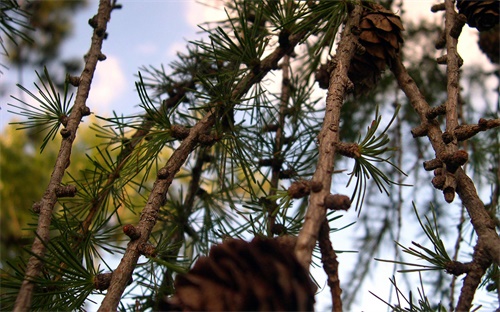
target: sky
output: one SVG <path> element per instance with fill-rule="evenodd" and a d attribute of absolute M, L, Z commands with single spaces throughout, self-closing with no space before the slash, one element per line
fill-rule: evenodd
<path fill-rule="evenodd" d="M 137 1 L 122 0 L 123 9 L 113 11 L 107 31 L 109 35 L 103 46 L 103 52 L 108 58 L 98 64 L 87 105 L 97 114 L 109 116 L 113 110 L 125 114 L 138 113 L 139 98 L 134 90 L 137 72 L 141 66 L 166 66 L 175 59 L 176 53 L 184 50 L 188 40 L 196 40 L 201 38 L 200 29 L 197 25 L 206 21 L 222 19 L 225 15 L 223 11 L 212 9 L 193 0 L 155 0 Z M 69 57 L 77 57 L 86 53 L 90 44 L 92 30 L 86 21 L 96 13 L 98 1 L 90 0 L 87 7 L 75 15 L 75 27 L 73 35 L 63 46 L 62 55 Z M 492 67 L 487 59 L 477 48 L 477 32 L 465 25 L 459 41 L 459 52 L 467 65 L 480 66 L 490 71 Z M 424 17 L 430 21 L 440 20 L 437 15 L 430 13 L 430 7 L 437 1 L 423 0 L 405 0 L 406 17 L 416 21 Z M 382 311 L 386 309 L 386 305 L 366 292 L 363 296 L 363 303 L 352 308 L 357 311 Z M 386 298 L 390 287 L 389 278 L 392 273 L 392 266 L 388 266 L 387 277 L 384 281 L 369 281 L 365 290 L 371 290 Z M 16 96 L 17 92 L 15 85 L 18 76 L 15 69 L 9 69 L 0 78 L 0 84 Z M 4 96 L 0 101 L 0 127 L 3 128 L 14 116 L 7 111 L 6 103 L 18 103 Z M 319 311 L 329 305 L 329 291 L 327 287 L 318 297 Z M 24 76 L 25 86 L 30 87 L 35 78 L 34 74 L 26 71 Z M 341 275 L 351 269 L 347 254 L 341 263 Z M 347 241 L 337 243 L 334 247 L 345 250 L 350 249 Z M 215 0 L 203 1 L 218 8 L 222 2 Z M 347 220 L 355 220 L 354 211 L 352 216 L 347 216 Z M 378 268 L 383 268 L 382 263 Z M 320 285 L 325 282 L 320 280 Z"/>

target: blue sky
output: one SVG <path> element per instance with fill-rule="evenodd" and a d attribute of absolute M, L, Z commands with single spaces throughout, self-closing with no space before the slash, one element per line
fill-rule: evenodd
<path fill-rule="evenodd" d="M 176 52 L 184 50 L 188 40 L 195 40 L 201 38 L 200 29 L 195 25 L 210 20 L 216 20 L 224 16 L 223 11 L 215 11 L 192 0 L 134 1 L 122 0 L 123 8 L 113 12 L 108 27 L 109 36 L 103 45 L 103 53 L 107 56 L 107 60 L 98 64 L 87 105 L 98 115 L 110 116 L 112 110 L 125 114 L 141 112 L 137 106 L 139 99 L 134 89 L 135 76 L 141 66 L 166 66 L 175 59 Z M 92 30 L 86 21 L 97 12 L 98 1 L 90 0 L 89 5 L 75 16 L 74 36 L 63 45 L 62 54 L 66 57 L 79 57 L 86 53 L 89 47 Z M 477 47 L 477 31 L 465 26 L 459 42 L 459 51 L 466 65 L 481 66 L 488 70 L 493 67 Z M 407 18 L 414 20 L 424 17 L 432 21 L 437 20 L 438 16 L 430 13 L 430 6 L 437 1 L 428 0 L 405 0 Z M 382 297 L 386 299 L 390 284 L 388 278 L 393 273 L 390 265 L 379 264 L 378 269 L 388 266 L 387 274 L 382 273 L 384 280 L 374 280 L 367 284 L 367 289 L 374 291 Z M 0 78 L 0 83 L 14 95 L 19 94 L 15 85 L 18 76 L 15 69 L 3 70 L 4 74 Z M 385 310 L 385 305 L 366 292 L 363 306 L 357 306 L 356 310 L 364 309 L 368 311 Z M 3 128 L 14 115 L 7 113 L 6 103 L 16 103 L 5 95 L 0 101 L 0 127 Z M 341 254 L 341 269 L 345 273 L 350 269 L 349 257 L 356 257 L 356 254 Z M 34 72 L 26 68 L 23 84 L 30 89 L 35 79 Z M 335 247 L 341 250 L 352 250 L 352 241 L 347 239 L 335 243 Z M 329 303 L 329 291 L 326 287 L 318 298 L 322 307 Z M 356 220 L 354 211 L 341 222 L 349 223 Z M 205 1 L 217 6 L 221 1 L 215 0 Z M 345 234 L 349 237 L 351 230 L 345 230 Z M 320 285 L 324 287 L 323 280 L 319 279 Z"/>

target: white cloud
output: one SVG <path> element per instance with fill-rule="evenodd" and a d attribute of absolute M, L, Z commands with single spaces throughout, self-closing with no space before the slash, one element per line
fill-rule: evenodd
<path fill-rule="evenodd" d="M 178 52 L 182 52 L 186 53 L 187 52 L 187 48 L 188 42 L 186 41 L 178 42 L 171 43 L 165 53 L 165 55 L 168 59 L 172 59 L 175 58 Z"/>
<path fill-rule="evenodd" d="M 89 96 L 88 105 L 92 111 L 102 113 L 108 111 L 114 101 L 118 99 L 126 89 L 126 78 L 122 69 L 122 66 L 118 58 L 113 56 L 108 56 L 106 60 L 97 64 L 97 66 Z"/>
<path fill-rule="evenodd" d="M 187 15 L 186 19 L 190 25 L 194 28 L 198 29 L 197 25 L 202 24 L 208 21 L 218 21 L 226 18 L 226 14 L 223 8 L 224 1 L 220 0 L 204 0 L 200 1 L 187 1 L 187 8 L 185 11 Z"/>

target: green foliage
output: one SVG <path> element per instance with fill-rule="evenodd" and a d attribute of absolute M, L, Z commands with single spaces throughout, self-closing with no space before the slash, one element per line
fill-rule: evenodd
<path fill-rule="evenodd" d="M 416 302 L 413 296 L 411 290 L 408 296 L 405 296 L 400 290 L 398 286 L 394 277 L 390 280 L 396 290 L 397 300 L 398 304 L 391 304 L 387 302 L 375 294 L 370 291 L 370 293 L 386 304 L 392 311 L 397 312 L 446 312 L 446 310 L 440 303 L 436 306 L 431 303 L 425 292 L 421 276 L 420 277 L 420 288 L 418 288 L 418 292 L 419 296 Z M 404 307 L 403 304 L 408 305 L 408 307 Z"/>
<path fill-rule="evenodd" d="M 447 252 L 439 233 L 439 228 L 435 211 L 431 205 L 431 209 L 433 216 L 432 223 L 427 216 L 425 218 L 427 222 L 423 224 L 416 207 L 414 203 L 413 208 L 420 225 L 428 239 L 432 243 L 434 251 L 415 242 L 411 242 L 419 249 L 411 248 L 413 247 L 408 248 L 403 246 L 398 242 L 395 243 L 403 249 L 403 252 L 407 253 L 417 258 L 424 260 L 433 265 L 431 266 L 398 261 L 375 259 L 380 261 L 406 265 L 418 267 L 418 269 L 402 270 L 398 272 L 410 272 L 432 270 L 442 270 L 446 269 L 446 265 L 452 261 Z"/>
<path fill-rule="evenodd" d="M 75 11 L 85 6 L 86 0 L 64 1 L 40 1 L 38 0 L 25 2 L 16 10 L 25 14 L 17 20 L 19 25 L 29 25 L 30 29 L 36 30 L 36 36 L 32 36 L 33 40 L 21 42 L 7 48 L 10 59 L 14 64 L 23 65 L 31 64 L 37 66 L 47 65 L 49 62 L 57 59 L 59 55 L 59 49 L 63 41 L 71 34 L 72 24 L 72 18 Z M 17 30 L 26 36 L 26 27 Z"/>
<path fill-rule="evenodd" d="M 0 32 L 3 34 L 0 38 L 0 44 L 5 54 L 8 55 L 8 51 L 3 38 L 4 34 L 16 47 L 19 44 L 18 39 L 29 43 L 33 41 L 30 35 L 28 35 L 28 31 L 33 30 L 27 22 L 27 19 L 30 14 L 21 8 L 16 0 L 6 0 L 0 2 Z"/>
<path fill-rule="evenodd" d="M 356 208 L 361 214 L 361 206 L 364 201 L 367 189 L 367 180 L 372 178 L 379 190 L 384 192 L 389 195 L 386 185 L 399 184 L 393 181 L 373 163 L 387 163 L 402 174 L 404 174 L 400 169 L 389 160 L 391 158 L 383 158 L 382 155 L 388 151 L 393 151 L 398 148 L 389 148 L 385 146 L 391 141 L 387 132 L 397 115 L 400 107 L 397 107 L 392 118 L 381 133 L 376 133 L 381 121 L 381 117 L 377 106 L 375 117 L 368 129 L 363 139 L 359 138 L 358 144 L 360 157 L 355 157 L 355 164 L 353 170 L 348 174 L 351 175 L 347 187 L 356 176 L 356 183 L 351 200 L 356 196 Z"/>
<path fill-rule="evenodd" d="M 317 136 L 323 126 L 325 111 L 324 94 L 318 94 L 311 76 L 333 49 L 338 32 L 352 7 L 352 1 L 238 1 L 227 3 L 225 21 L 202 25 L 208 41 L 191 41 L 186 51 L 168 66 L 152 65 L 140 69 L 136 86 L 142 112 L 131 117 L 114 112 L 112 117 L 99 117 L 89 130 L 79 131 L 77 136 L 86 138 L 76 146 L 63 184 L 77 186 L 74 198 L 59 198 L 53 216 L 43 275 L 36 278 L 35 309 L 82 310 L 90 295 L 98 293 L 94 284 L 96 275 L 113 271 L 109 257 L 122 257 L 129 239 L 123 235 L 124 224 L 137 224 L 144 215 L 140 211 L 151 202 L 150 193 L 156 183 L 165 183 L 158 176 L 158 170 L 182 152 L 178 148 L 205 115 L 214 114 L 216 123 L 203 134 L 207 140 L 199 139 L 170 185 L 154 215 L 155 225 L 148 240 L 155 251 L 140 258 L 133 274 L 133 282 L 126 290 L 121 310 L 162 310 L 166 297 L 174 294 L 174 275 L 185 271 L 214 245 L 229 237 L 246 239 L 253 236 L 298 235 L 304 221 L 308 198 L 292 199 L 286 190 L 294 181 L 311 178 L 318 164 Z M 399 100 L 395 82 L 385 74 L 376 93 L 361 97 L 348 96 L 342 111 L 341 139 L 346 143 L 357 140 L 359 154 L 349 175 L 335 175 L 336 185 L 355 185 L 351 200 L 357 201 L 360 249 L 351 281 L 344 290 L 347 310 L 358 293 L 364 279 L 373 272 L 373 258 L 393 245 L 411 218 L 404 211 L 405 196 L 437 202 L 431 209 L 433 217 L 424 223 L 413 205 L 420 225 L 433 247 L 429 248 L 414 242 L 411 248 L 396 244 L 408 255 L 427 261 L 430 266 L 405 261 L 398 252 L 390 263 L 417 266 L 412 270 L 432 274 L 444 269 L 451 258 L 445 249 L 447 224 L 435 192 L 429 191 L 428 183 L 421 183 L 420 160 L 434 158 L 434 153 L 428 143 L 404 139 L 410 129 L 420 122 L 410 105 Z M 66 83 L 62 91 L 46 68 L 34 93 L 19 85 L 37 104 L 17 99 L 21 104 L 11 105 L 24 120 L 12 122 L 24 129 L 44 132 L 41 148 L 44 157 L 32 151 L 38 142 L 21 131 L 15 140 L 0 139 L 2 177 L 0 188 L 2 198 L 1 225 L 9 235 L 2 235 L 2 306 L 10 308 L 22 280 L 28 253 L 17 249 L 10 254 L 8 263 L 3 252 L 28 237 L 34 229 L 28 209 L 41 198 L 56 154 L 57 131 L 71 112 L 71 97 Z M 445 74 L 436 64 L 428 50 L 420 57 L 408 55 L 412 73 L 431 105 L 440 105 L 446 99 Z M 475 152 L 470 160 L 473 170 L 484 173 L 490 163 L 498 163 L 498 135 L 488 132 L 484 139 L 470 141 L 470 149 Z M 444 311 L 441 305 L 435 305 L 425 294 L 422 280 L 418 299 L 404 296 L 393 277 L 398 303 L 386 303 L 393 311 Z M 277 47 L 286 48 L 288 37 L 302 35 L 302 45 L 284 56 L 273 68 L 277 90 L 264 80 L 263 62 Z M 36 2 L 32 6 L 41 13 L 34 19 L 56 28 L 57 43 L 68 33 L 70 23 L 63 19 L 60 24 L 47 16 L 47 8 L 63 8 L 63 4 Z M 337 212 L 329 211 L 325 218 L 338 226 L 330 231 L 333 238 L 341 238 L 338 232 L 350 226 Z M 429 46 L 428 38 L 436 29 L 423 27 L 409 30 L 409 41 L 428 40 L 422 45 Z M 57 56 L 57 44 L 53 50 L 38 46 L 44 62 Z M 403 189 L 403 170 L 415 173 L 413 187 Z M 499 273 L 492 268 L 483 284 L 492 289 L 498 285 L 490 282 Z M 335 169 L 347 166 L 349 160 L 336 159 Z M 432 284 L 438 293 L 448 286 L 439 281 Z M 317 248 L 313 258 L 313 266 L 320 266 Z M 381 130 L 382 119 L 391 114 L 388 124 Z M 491 174 L 487 177 L 498 186 L 498 176 Z M 26 180 L 43 187 L 26 188 Z M 492 215 L 499 212 L 492 197 Z M 83 3 L 67 4 L 70 11 Z M 403 102 L 392 113 L 391 104 Z M 360 129 L 367 126 L 366 135 L 360 136 Z M 18 56 L 18 61 L 27 64 L 28 59 Z M 361 214 L 362 205 L 371 210 Z M 479 150 L 489 154 L 475 156 Z M 19 235 L 24 227 L 30 231 Z"/>
<path fill-rule="evenodd" d="M 43 77 L 36 73 L 42 86 L 34 84 L 38 91 L 39 96 L 33 93 L 26 88 L 18 84 L 18 87 L 26 93 L 32 98 L 37 101 L 39 105 L 35 106 L 13 96 L 12 97 L 23 104 L 23 106 L 11 104 L 9 106 L 19 109 L 19 111 L 8 111 L 27 118 L 27 121 L 14 122 L 11 124 L 20 125 L 19 129 L 30 129 L 34 128 L 36 132 L 40 132 L 47 131 L 39 151 L 42 152 L 49 141 L 54 139 L 60 126 L 66 124 L 68 116 L 71 112 L 70 106 L 73 95 L 68 96 L 68 91 L 69 85 L 67 81 L 64 86 L 64 94 L 62 98 L 51 79 L 47 69 L 45 68 Z"/>

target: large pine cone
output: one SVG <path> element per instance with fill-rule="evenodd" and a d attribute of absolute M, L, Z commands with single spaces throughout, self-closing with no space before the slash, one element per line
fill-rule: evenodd
<path fill-rule="evenodd" d="M 480 31 L 488 30 L 492 28 L 499 23 L 499 10 L 500 2 L 497 0 L 481 0 L 477 1 L 469 0 L 457 0 L 457 6 L 459 13 L 464 14 L 467 18 L 467 22 L 470 27 L 476 27 Z"/>
<path fill-rule="evenodd" d="M 399 17 L 379 4 L 372 3 L 368 3 L 365 9 L 360 22 L 360 31 L 359 42 L 367 51 L 362 54 L 356 54 L 352 60 L 348 75 L 355 86 L 355 94 L 365 93 L 375 86 L 382 71 L 386 69 L 386 64 L 390 65 L 392 61 L 396 56 L 399 51 L 403 39 L 401 33 L 404 28 Z"/>
<path fill-rule="evenodd" d="M 175 283 L 176 293 L 171 303 L 184 311 L 309 311 L 313 310 L 315 286 L 311 281 L 307 272 L 296 259 L 293 253 L 293 249 L 273 239 L 256 238 L 250 243 L 240 240 L 231 239 L 219 245 L 212 247 L 208 257 L 201 257 L 187 274 L 177 276 Z"/>
<path fill-rule="evenodd" d="M 495 27 L 487 31 L 483 31 L 479 33 L 479 41 L 478 41 L 480 49 L 486 54 L 492 63 L 499 64 L 500 58 L 500 27 L 498 24 Z"/>

